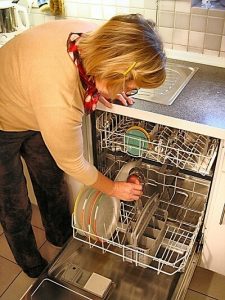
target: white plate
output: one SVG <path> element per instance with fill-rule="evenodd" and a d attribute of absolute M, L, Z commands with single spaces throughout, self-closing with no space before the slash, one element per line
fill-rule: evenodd
<path fill-rule="evenodd" d="M 79 192 L 77 197 L 75 201 L 74 212 L 74 222 L 75 226 L 78 231 L 78 233 L 84 236 L 86 234 L 78 229 L 82 229 L 82 209 L 84 205 L 85 201 L 87 201 L 88 198 L 90 194 L 93 190 L 92 188 L 88 187 L 83 187 Z"/>
<path fill-rule="evenodd" d="M 141 164 L 141 160 L 137 160 L 135 161 L 129 162 L 124 165 L 123 166 L 120 170 L 115 179 L 115 181 L 127 181 L 128 176 L 131 169 L 135 167 L 137 167 Z"/>
<path fill-rule="evenodd" d="M 91 226 L 94 233 L 95 234 L 101 238 L 97 239 L 104 242 L 102 238 L 106 239 L 110 239 L 115 231 L 118 224 L 120 212 L 120 202 L 117 198 L 111 197 L 105 194 L 101 194 L 96 200 L 96 204 L 93 210 L 91 217 Z"/>
<path fill-rule="evenodd" d="M 96 190 L 92 190 L 88 197 L 86 199 L 83 205 L 82 212 L 82 229 L 87 232 L 87 236 L 94 233 L 91 226 L 91 216 L 94 208 L 96 204 L 96 202 L 98 198 L 102 193 Z M 91 235 L 91 236 L 94 240 L 96 238 Z"/>

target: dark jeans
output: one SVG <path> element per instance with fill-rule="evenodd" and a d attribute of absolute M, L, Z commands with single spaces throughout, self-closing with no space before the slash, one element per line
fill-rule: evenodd
<path fill-rule="evenodd" d="M 44 143 L 40 133 L 35 131 L 13 132 L 0 131 L 0 220 L 6 237 L 15 259 L 25 272 L 29 272 L 29 269 L 35 268 L 44 261 L 38 250 L 31 224 L 31 218 L 32 212 L 22 165 L 21 156 L 24 158 L 29 172 L 44 226 L 47 240 L 57 246 L 62 246 L 72 233 L 71 222 L 71 216 L 69 210 L 69 196 L 67 186 L 64 180 L 64 174 L 58 167 L 49 152 Z"/>

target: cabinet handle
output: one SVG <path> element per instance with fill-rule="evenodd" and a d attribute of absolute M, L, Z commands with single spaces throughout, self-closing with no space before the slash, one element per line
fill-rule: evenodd
<path fill-rule="evenodd" d="M 225 212 L 225 202 L 224 204 L 221 216 L 219 224 L 222 225 L 224 220 Z"/>

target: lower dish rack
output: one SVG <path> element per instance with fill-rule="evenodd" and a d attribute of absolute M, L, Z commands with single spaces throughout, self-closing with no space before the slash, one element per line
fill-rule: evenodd
<path fill-rule="evenodd" d="M 158 204 L 151 217 L 139 241 L 135 246 L 129 244 L 129 235 L 131 234 L 128 229 L 134 227 L 137 213 L 135 202 L 120 201 L 120 210 L 118 222 L 110 238 L 96 235 L 89 226 L 86 231 L 77 226 L 75 215 L 72 216 L 73 237 L 78 240 L 88 244 L 92 247 L 96 247 L 102 250 L 103 253 L 108 252 L 120 256 L 123 260 L 145 268 L 156 270 L 158 274 L 162 273 L 170 275 L 184 271 L 186 264 L 191 253 L 204 216 L 207 198 L 209 192 L 210 182 L 206 180 L 183 174 L 173 174 L 168 171 L 163 170 L 156 166 L 150 165 L 142 162 L 140 167 L 145 175 L 145 181 L 144 193 L 141 199 L 145 205 L 155 193 L 159 194 Z M 114 180 L 120 170 L 126 163 L 123 159 L 115 159 L 112 154 L 107 160 L 107 168 L 104 167 L 105 175 Z"/>

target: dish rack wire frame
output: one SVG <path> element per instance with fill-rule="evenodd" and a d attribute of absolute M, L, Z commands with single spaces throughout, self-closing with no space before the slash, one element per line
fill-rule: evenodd
<path fill-rule="evenodd" d="M 202 205 L 199 212 L 196 208 L 196 203 L 192 203 L 195 207 L 184 206 L 175 204 L 175 206 L 187 213 L 197 214 L 197 221 L 193 224 L 180 220 L 175 219 L 168 221 L 162 241 L 154 256 L 143 253 L 139 248 L 135 249 L 128 247 L 124 244 L 124 234 L 135 213 L 135 206 L 129 202 L 121 202 L 120 219 L 115 231 L 110 239 L 94 234 L 89 226 L 88 231 L 76 227 L 76 221 L 74 212 L 72 218 L 73 238 L 88 244 L 90 248 L 95 247 L 101 249 L 103 253 L 108 252 L 121 257 L 125 261 L 129 260 L 137 266 L 141 266 L 155 270 L 158 274 L 163 273 L 169 275 L 173 275 L 184 270 L 193 247 L 203 219 L 209 188 L 209 181 L 202 179 L 198 179 L 185 175 L 170 175 L 162 173 L 153 166 L 143 163 L 141 167 L 146 173 L 147 184 L 154 189 L 161 185 L 163 191 L 168 187 L 174 191 L 169 200 L 160 199 L 161 204 L 165 203 L 169 206 L 173 200 L 174 196 L 179 193 L 191 196 L 197 196 L 201 201 Z M 105 175 L 113 179 L 116 176 L 115 169 L 117 174 L 125 162 L 121 160 L 113 161 L 106 172 Z M 173 176 L 174 180 L 173 185 L 168 185 L 164 182 L 158 182 L 150 178 L 154 173 L 163 177 Z M 137 258 L 141 256 L 146 256 L 145 262 L 149 260 L 153 262 L 151 265 L 146 265 Z M 190 188 L 178 186 L 178 182 L 185 182 L 189 183 Z M 133 251 L 132 258 L 126 256 L 127 251 Z M 196 191 L 197 185 L 202 187 L 203 192 Z M 146 194 L 144 197 L 149 198 Z M 171 217 L 168 214 L 168 219 Z"/>
<path fill-rule="evenodd" d="M 100 149 L 109 149 L 114 152 L 119 151 L 123 152 L 135 157 L 139 157 L 169 165 L 175 166 L 181 169 L 187 169 L 198 173 L 204 176 L 209 175 L 214 161 L 215 160 L 218 146 L 218 140 L 203 135 L 187 132 L 189 131 L 175 129 L 167 126 L 155 124 L 125 116 L 115 114 L 108 112 L 103 112 L 96 118 L 96 127 L 99 133 L 100 139 Z M 133 126 L 137 126 L 143 128 L 148 135 L 147 139 L 126 136 L 127 130 Z M 134 143 L 129 145 L 129 140 Z M 186 143 L 188 139 L 190 142 Z M 131 152 L 134 150 L 135 154 Z"/>

